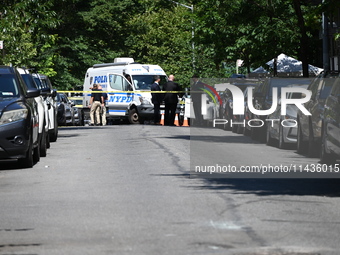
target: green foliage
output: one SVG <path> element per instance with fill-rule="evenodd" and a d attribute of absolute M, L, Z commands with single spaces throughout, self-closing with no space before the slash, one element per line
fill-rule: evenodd
<path fill-rule="evenodd" d="M 145 13 L 141 13 L 132 18 L 129 23 L 132 33 L 126 40 L 126 44 L 130 52 L 130 56 L 134 57 L 136 61 L 143 63 L 158 64 L 163 67 L 166 73 L 170 74 L 174 74 L 178 82 L 183 86 L 188 86 L 189 79 L 193 74 L 193 53 L 191 37 L 192 37 L 192 27 L 190 11 L 183 7 L 174 5 L 168 9 L 158 9 L 157 11 L 155 6 L 151 6 Z"/>
<path fill-rule="evenodd" d="M 307 57 L 311 64 L 317 65 L 321 50 L 318 30 L 321 23 L 321 12 L 325 12 L 333 15 L 335 8 L 339 8 L 339 0 L 326 0 L 321 5 L 312 0 L 242 0 L 226 1 L 180 0 L 174 1 L 166 0 L 4 0 L 0 10 L 0 40 L 4 40 L 5 54 L 4 58 L 0 55 L 2 63 L 20 66 L 35 67 L 40 73 L 47 74 L 58 89 L 70 89 L 82 85 L 86 69 L 96 63 L 112 62 L 115 57 L 133 57 L 137 62 L 153 64 L 159 64 L 169 74 L 174 74 L 182 86 L 188 86 L 190 78 L 194 73 L 204 77 L 227 77 L 235 71 L 235 63 L 237 59 L 244 59 L 244 66 L 239 69 L 244 73 L 265 64 L 269 60 L 283 52 L 296 58 Z"/>
<path fill-rule="evenodd" d="M 43 32 L 44 27 L 50 27 L 58 25 L 55 19 L 54 20 L 55 13 L 49 10 L 52 2 L 43 0 L 33 0 L 27 1 L 8 1 L 8 3 L 0 7 L 1 18 L 0 21 L 0 26 L 2 29 L 0 32 L 0 37 L 4 42 L 4 46 L 6 55 L 2 60 L 3 64 L 11 64 L 21 66 L 29 66 L 38 64 L 33 60 L 37 56 L 39 44 L 44 42 L 50 36 Z"/>

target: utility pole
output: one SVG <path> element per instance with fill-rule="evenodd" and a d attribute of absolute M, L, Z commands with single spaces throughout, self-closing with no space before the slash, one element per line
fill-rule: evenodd
<path fill-rule="evenodd" d="M 323 68 L 325 72 L 330 70 L 329 57 L 329 49 L 328 47 L 329 43 L 328 30 L 328 19 L 324 11 L 322 14 L 322 32 L 323 50 Z M 323 1 L 324 3 L 324 0 Z"/>
<path fill-rule="evenodd" d="M 3 41 L 0 41 L 0 48 L 2 51 L 2 62 L 4 65 L 4 61 L 5 53 Z M 0 19 L 4 18 L 3 17 L 3 13 L 1 11 L 0 13 Z"/>
<path fill-rule="evenodd" d="M 2 61 L 4 65 L 5 50 L 4 49 L 3 41 L 0 41 L 0 48 L 2 51 Z"/>

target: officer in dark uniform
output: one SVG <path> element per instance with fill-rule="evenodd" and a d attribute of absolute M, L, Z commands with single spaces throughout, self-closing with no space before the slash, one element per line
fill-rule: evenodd
<path fill-rule="evenodd" d="M 163 98 L 161 93 L 151 93 L 152 95 L 152 102 L 154 105 L 154 124 L 156 125 L 160 125 L 161 116 L 160 113 L 160 106 L 162 102 Z M 159 85 L 160 80 L 160 76 L 159 75 L 155 75 L 154 78 L 154 82 L 151 86 L 151 91 L 161 91 L 161 89 Z"/>
<path fill-rule="evenodd" d="M 164 86 L 164 91 L 172 91 L 172 93 L 165 93 L 164 99 L 165 105 L 164 121 L 164 125 L 171 126 L 175 126 L 174 121 L 175 121 L 176 111 L 178 100 L 178 93 L 173 93 L 173 91 L 179 91 L 179 85 L 173 81 L 175 79 L 174 75 L 169 75 L 168 80 L 168 81 Z"/>

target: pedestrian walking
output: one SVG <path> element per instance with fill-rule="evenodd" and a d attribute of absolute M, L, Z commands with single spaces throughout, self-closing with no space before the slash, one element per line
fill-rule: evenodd
<path fill-rule="evenodd" d="M 154 124 L 156 125 L 160 125 L 161 116 L 160 113 L 160 106 L 163 100 L 163 97 L 161 93 L 151 93 L 152 95 L 152 102 L 154 105 Z M 154 78 L 154 82 L 151 86 L 151 91 L 161 91 L 161 89 L 159 85 L 160 80 L 160 76 L 159 75 L 155 75 Z"/>
<path fill-rule="evenodd" d="M 178 84 L 174 82 L 175 78 L 174 75 L 169 75 L 168 80 L 168 81 L 164 86 L 163 91 L 169 91 L 165 93 L 164 100 L 165 104 L 164 121 L 164 125 L 171 126 L 175 126 L 174 122 L 175 122 L 176 111 L 178 102 L 178 93 L 174 93 L 175 91 L 179 91 L 180 90 Z"/>
<path fill-rule="evenodd" d="M 93 87 L 91 95 L 90 104 L 89 102 L 90 112 L 91 123 L 90 124 L 91 126 L 96 125 L 100 125 L 100 113 L 101 109 L 104 104 L 104 100 L 102 94 L 102 93 L 96 91 L 100 91 L 98 88 L 98 84 L 94 84 Z M 94 113 L 96 116 L 96 121 L 95 123 Z"/>

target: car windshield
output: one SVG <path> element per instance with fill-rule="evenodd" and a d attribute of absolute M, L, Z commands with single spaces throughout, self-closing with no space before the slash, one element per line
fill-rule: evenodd
<path fill-rule="evenodd" d="M 83 99 L 81 98 L 72 98 L 72 97 L 68 99 L 72 100 L 75 104 L 76 105 L 82 105 L 83 103 Z"/>
<path fill-rule="evenodd" d="M 18 85 L 16 81 L 14 76 L 11 74 L 0 74 L 0 97 L 3 98 L 13 97 L 17 97 L 19 96 L 19 92 Z"/>
<path fill-rule="evenodd" d="M 153 83 L 153 75 L 133 75 L 132 78 L 133 82 L 135 86 L 136 90 L 151 90 L 151 86 Z M 161 79 L 160 84 L 161 88 L 166 82 L 166 76 L 160 76 Z"/>

